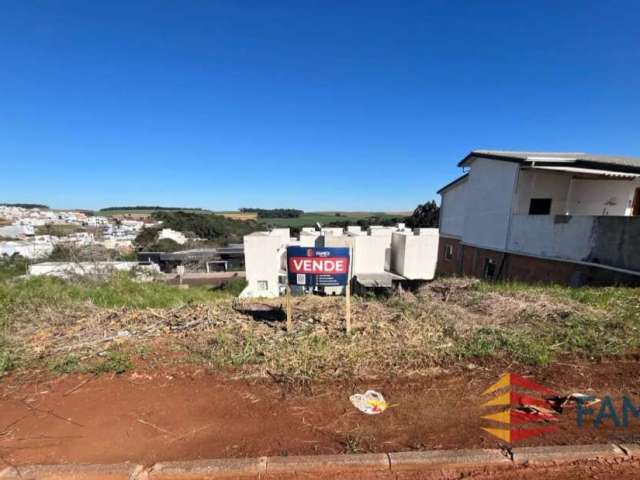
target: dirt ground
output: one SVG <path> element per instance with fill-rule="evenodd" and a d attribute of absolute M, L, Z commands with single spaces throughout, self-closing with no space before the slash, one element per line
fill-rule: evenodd
<path fill-rule="evenodd" d="M 162 461 L 225 457 L 402 451 L 407 450 L 498 447 L 499 441 L 482 430 L 481 426 L 495 426 L 480 416 L 486 414 L 481 393 L 505 371 L 527 375 L 560 393 L 582 392 L 601 396 L 611 394 L 619 405 L 622 394 L 630 396 L 636 405 L 640 404 L 640 383 L 637 360 L 629 359 L 595 363 L 581 362 L 538 369 L 518 369 L 503 365 L 481 366 L 455 371 L 434 370 L 430 377 L 313 384 L 303 389 L 292 389 L 271 379 L 239 380 L 187 366 L 178 366 L 161 369 L 138 365 L 133 371 L 122 374 L 49 376 L 45 377 L 6 377 L 0 385 L 0 463 L 15 465 L 50 463 L 113 463 L 127 460 L 145 464 Z M 632 442 L 640 440 L 640 418 L 631 417 L 628 428 L 614 427 L 610 421 L 595 429 L 590 418 L 584 428 L 576 427 L 575 411 L 566 410 L 560 417 L 557 431 L 523 441 L 516 445 L 581 444 L 611 442 Z M 349 401 L 349 395 L 371 389 L 380 390 L 393 406 L 379 416 L 368 416 L 357 411 Z"/>

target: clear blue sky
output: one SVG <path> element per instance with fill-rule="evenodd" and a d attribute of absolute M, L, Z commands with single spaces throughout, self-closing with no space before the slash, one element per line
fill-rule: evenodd
<path fill-rule="evenodd" d="M 111 205 L 154 204 L 229 209 L 245 206 L 302 208 L 308 210 L 408 210 L 436 196 L 435 191 L 460 173 L 454 164 L 473 148 L 587 151 L 592 153 L 640 155 L 640 2 L 634 1 L 387 1 L 162 1 L 8 0 L 0 3 L 0 201 L 45 203 L 57 208 L 98 208 Z"/>

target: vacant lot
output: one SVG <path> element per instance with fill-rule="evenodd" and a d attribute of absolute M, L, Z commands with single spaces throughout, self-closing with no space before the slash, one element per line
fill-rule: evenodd
<path fill-rule="evenodd" d="M 240 287 L 178 289 L 169 285 L 135 282 L 120 274 L 108 281 L 68 283 L 51 277 L 0 282 L 0 320 L 3 329 L 0 344 L 0 371 L 47 369 L 57 372 L 125 370 L 135 356 L 147 350 L 147 345 L 161 339 L 175 361 L 197 363 L 219 370 L 232 370 L 235 375 L 259 376 L 282 375 L 294 382 L 362 376 L 404 376 L 422 373 L 436 367 L 500 359 L 531 365 L 546 365 L 561 357 L 595 358 L 636 353 L 640 344 L 640 289 L 536 287 L 516 284 L 493 284 L 461 279 L 441 280 L 412 291 L 381 298 L 355 297 L 352 306 L 354 330 L 350 336 L 344 333 L 344 298 L 331 297 L 301 297 L 293 299 L 294 331 L 285 331 L 280 299 L 263 302 L 277 309 L 266 321 L 243 314 L 234 296 Z"/>
<path fill-rule="evenodd" d="M 255 318 L 242 312 L 246 306 L 235 299 L 240 284 L 223 289 L 195 288 L 184 290 L 165 284 L 137 283 L 122 274 L 105 281 L 66 282 L 49 278 L 0 280 L 0 372 L 0 401 L 3 413 L 0 422 L 0 464 L 137 461 L 143 463 L 179 459 L 475 447 L 495 447 L 498 441 L 483 431 L 481 392 L 507 370 L 531 376 L 560 393 L 581 392 L 619 397 L 624 392 L 639 392 L 636 355 L 640 341 L 640 291 L 636 289 L 576 289 L 483 283 L 465 279 L 438 280 L 415 291 L 380 297 L 355 297 L 353 303 L 353 334 L 344 333 L 344 298 L 316 297 L 294 298 L 294 330 L 286 333 L 278 299 L 264 302 L 277 308 L 266 318 Z M 621 429 L 608 424 L 601 428 L 577 429 L 574 411 L 561 415 L 556 433 L 526 440 L 528 444 L 563 444 L 637 440 L 637 428 Z M 372 388 L 381 391 L 393 406 L 381 416 L 366 417 L 351 406 L 348 395 Z"/>

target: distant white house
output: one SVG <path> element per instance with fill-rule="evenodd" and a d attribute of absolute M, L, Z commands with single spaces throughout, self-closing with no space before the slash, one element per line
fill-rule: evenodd
<path fill-rule="evenodd" d="M 442 274 L 473 275 L 483 277 L 571 283 L 593 283 L 640 282 L 640 158 L 620 157 L 577 153 L 533 152 L 516 152 L 475 150 L 457 164 L 464 169 L 464 174 L 438 191 L 442 198 L 440 216 L 440 244 L 438 272 Z"/>

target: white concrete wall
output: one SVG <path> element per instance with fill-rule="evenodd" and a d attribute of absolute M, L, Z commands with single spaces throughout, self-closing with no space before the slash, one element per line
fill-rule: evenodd
<path fill-rule="evenodd" d="M 438 256 L 438 251 L 439 233 L 438 229 L 420 229 L 418 235 L 408 232 L 399 232 L 393 233 L 391 251 L 391 271 L 412 280 L 430 280 L 434 278 L 435 274 Z"/>
<path fill-rule="evenodd" d="M 137 262 L 130 262 L 105 261 L 101 262 L 47 262 L 30 265 L 28 269 L 28 274 L 32 276 L 53 276 L 63 278 L 74 276 L 95 275 L 109 275 L 116 271 L 130 271 L 136 269 L 145 270 L 151 272 L 159 272 L 159 267 L 156 265 L 141 265 Z"/>
<path fill-rule="evenodd" d="M 557 215 L 565 214 L 567 209 L 567 197 L 569 190 L 569 186 L 571 175 L 564 173 L 554 172 L 539 170 L 525 170 L 519 172 L 517 187 L 513 207 L 513 213 L 518 214 L 528 214 L 531 198 L 552 198 L 550 214 Z"/>
<path fill-rule="evenodd" d="M 307 247 L 315 247 L 317 243 L 317 239 L 321 236 L 320 232 L 314 231 L 304 231 L 304 230 L 300 232 L 299 239 L 299 245 Z"/>
<path fill-rule="evenodd" d="M 270 234 L 266 232 L 258 232 L 244 236 L 244 247 L 246 279 L 248 284 L 241 294 L 242 297 L 268 297 L 273 298 L 280 296 L 279 275 L 281 268 L 283 246 L 287 244 L 282 233 L 276 234 Z M 266 282 L 266 290 L 261 282 Z"/>
<path fill-rule="evenodd" d="M 588 257 L 593 245 L 592 233 L 594 217 L 586 216 L 523 215 L 514 215 L 512 219 L 511 232 L 508 248 L 509 251 L 540 256 L 573 260 L 583 260 Z"/>
<path fill-rule="evenodd" d="M 492 249 L 505 249 L 507 233 L 512 204 L 514 187 L 519 167 L 516 163 L 478 158 L 472 162 L 470 174 L 466 182 L 466 212 L 462 238 L 464 242 L 480 247 Z"/>
<path fill-rule="evenodd" d="M 616 215 L 623 216 L 632 214 L 633 200 L 636 188 L 640 188 L 640 179 L 630 180 L 597 180 L 575 179 L 572 182 L 569 206 L 569 213 L 573 215 L 593 215 L 597 216 L 612 215 Z"/>
<path fill-rule="evenodd" d="M 291 237 L 289 228 L 274 228 L 268 233 L 272 236 L 275 236 L 281 238 L 284 243 L 285 241 L 285 243 L 289 241 Z"/>
<path fill-rule="evenodd" d="M 339 227 L 323 227 L 321 231 L 326 235 L 329 235 L 340 236 L 344 234 L 344 232 L 343 228 Z"/>
<path fill-rule="evenodd" d="M 463 233 L 467 207 L 467 194 L 466 187 L 468 178 L 451 187 L 442 193 L 440 216 L 440 231 L 442 234 L 456 237 L 461 237 Z"/>
<path fill-rule="evenodd" d="M 640 187 L 640 179 L 631 180 L 609 179 L 571 179 L 574 175 L 570 173 L 552 172 L 541 170 L 520 170 L 517 190 L 513 210 L 515 214 L 528 214 L 531 198 L 552 198 L 551 215 L 589 215 L 594 216 L 617 215 L 622 216 L 631 215 L 633 199 L 636 188 Z"/>
<path fill-rule="evenodd" d="M 352 273 L 355 275 L 366 273 L 381 273 L 385 271 L 385 267 L 387 252 L 390 248 L 390 240 L 385 236 L 377 236 L 355 235 L 351 237 L 353 242 L 352 265 Z"/>

